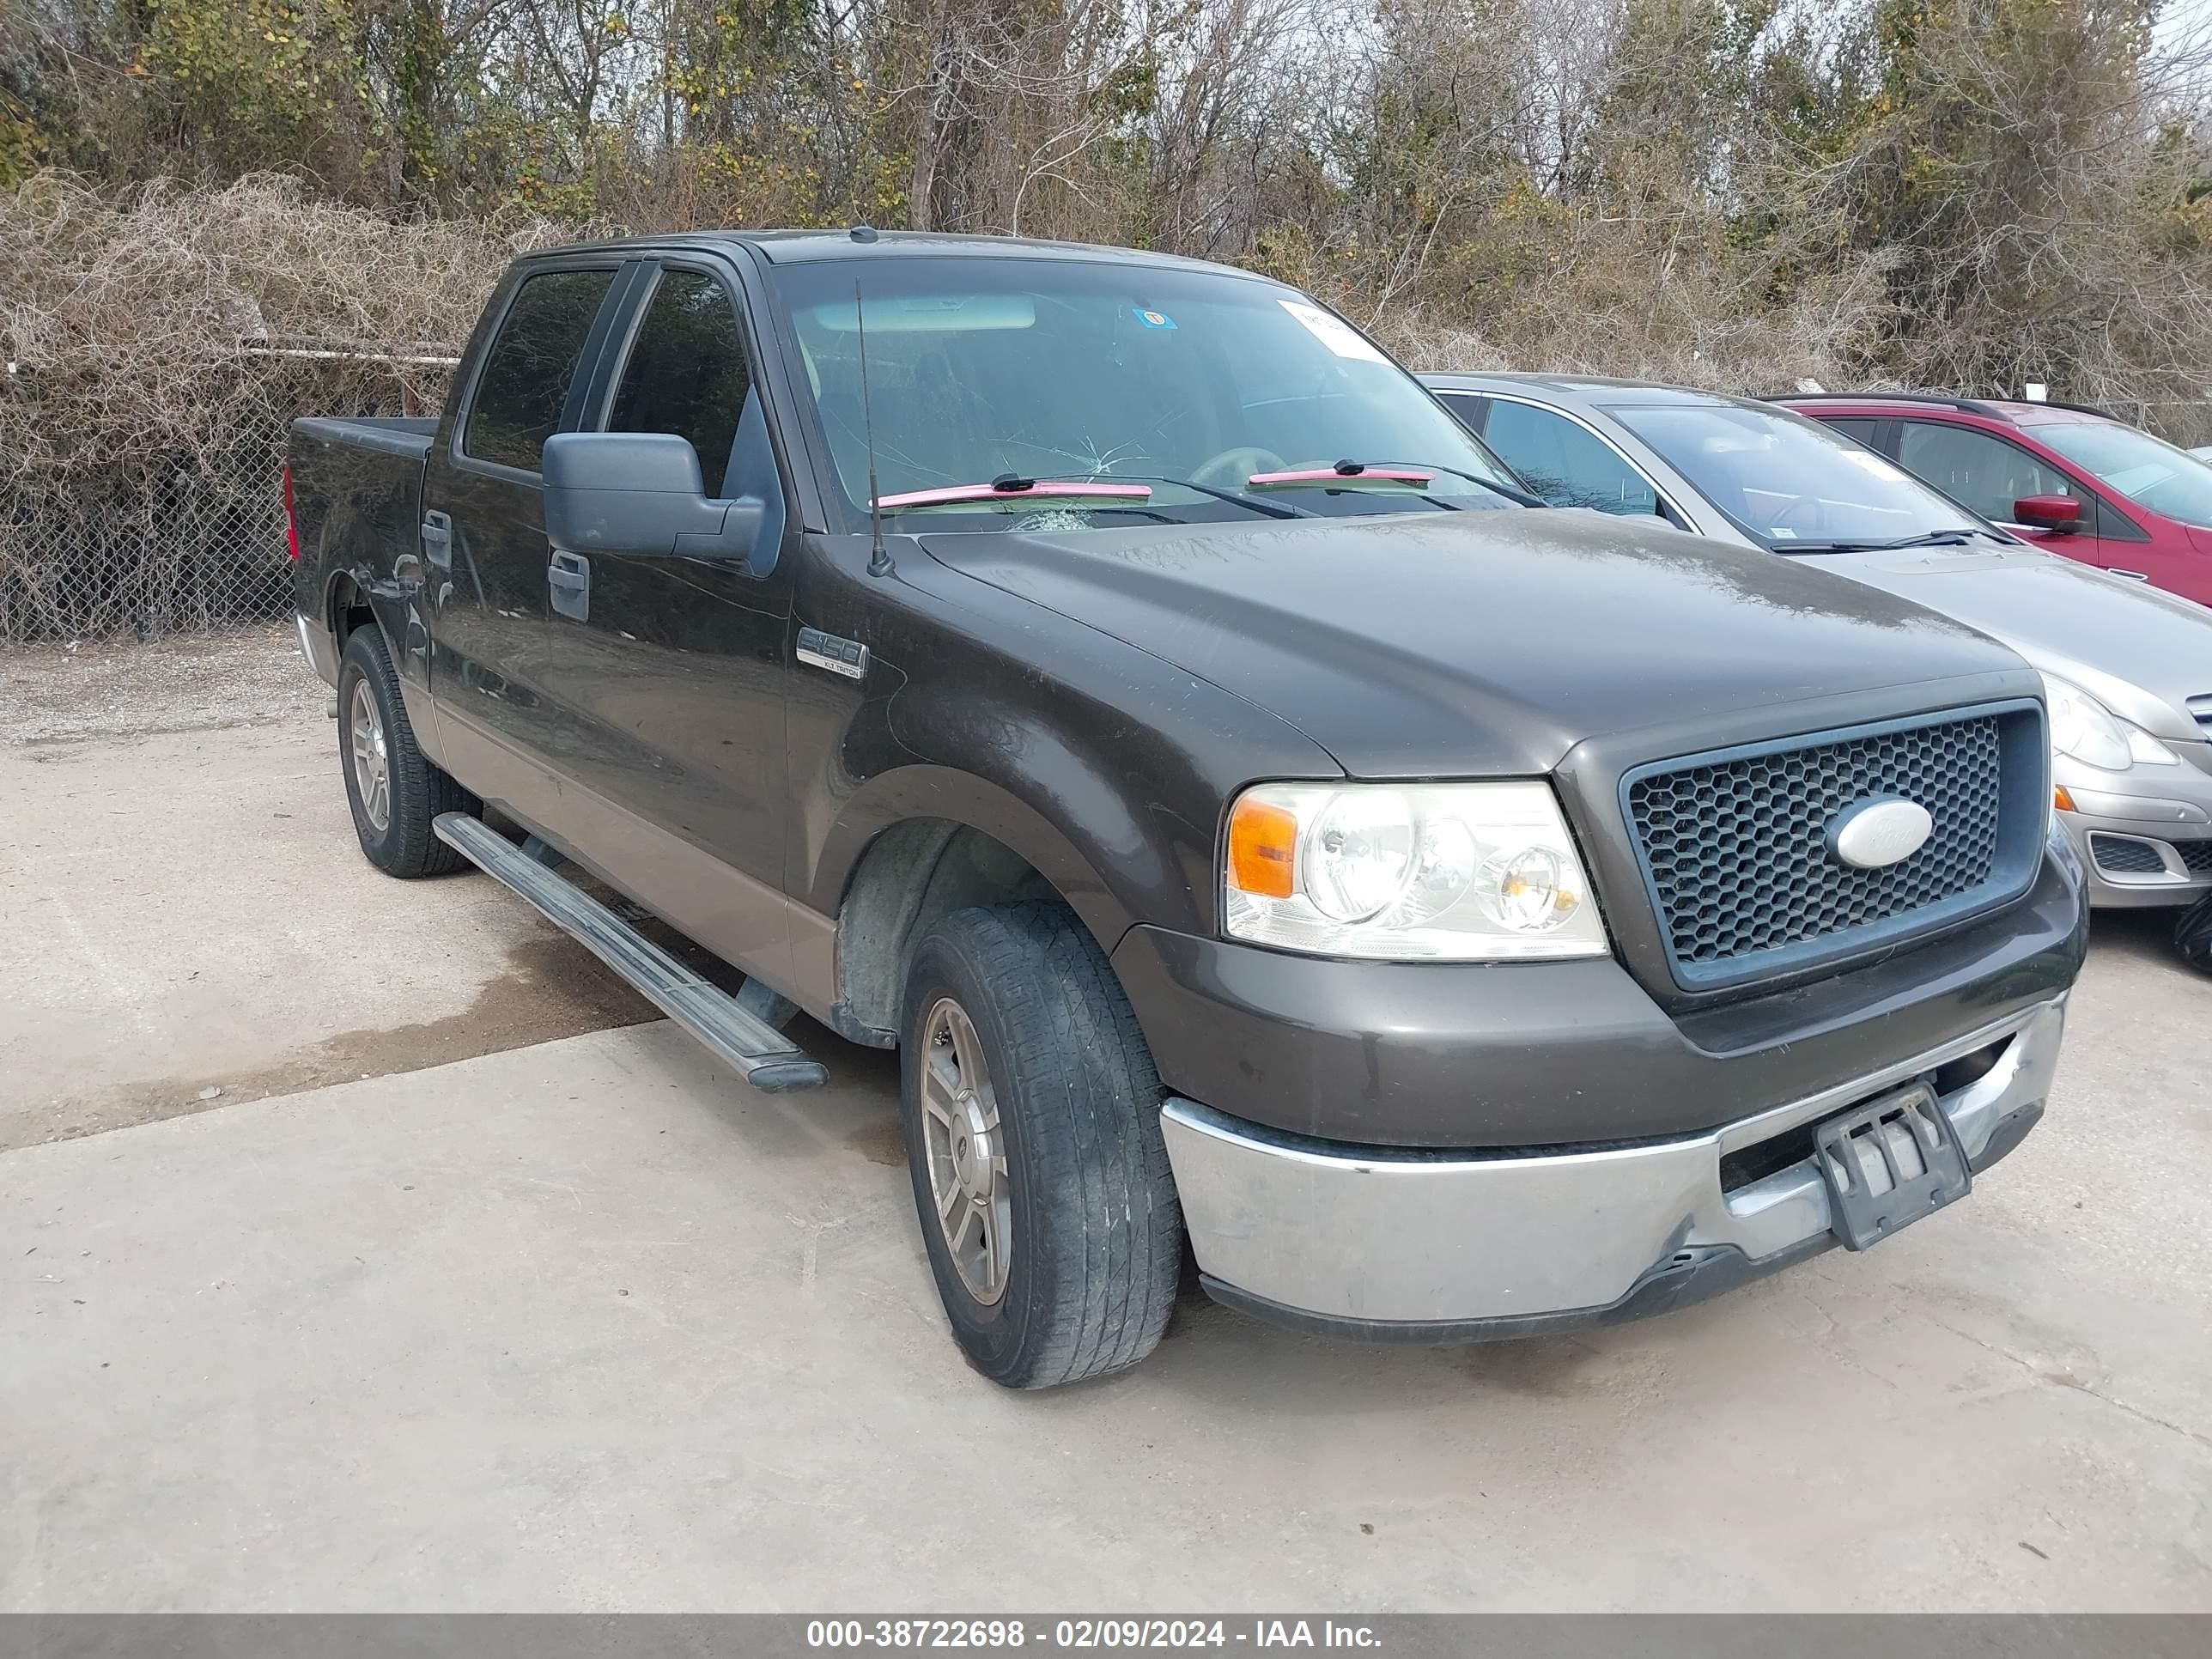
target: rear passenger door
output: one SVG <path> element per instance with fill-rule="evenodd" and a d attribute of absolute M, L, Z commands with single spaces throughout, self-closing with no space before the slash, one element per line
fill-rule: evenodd
<path fill-rule="evenodd" d="M 728 961 L 785 983 L 782 889 L 784 709 L 791 559 L 780 556 L 766 575 L 750 575 L 735 562 L 554 551 L 566 580 L 553 591 L 540 684 L 567 738 L 557 763 L 572 789 L 561 826 L 563 840 L 617 885 Z M 737 288 L 718 261 L 672 258 L 648 262 L 629 290 L 580 414 L 580 429 L 675 434 L 691 444 L 709 498 L 758 497 L 768 504 L 762 545 L 779 546 L 787 526 L 784 491 Z"/>
<path fill-rule="evenodd" d="M 545 665 L 550 545 L 544 527 L 539 459 L 546 437 L 574 426 L 581 389 L 580 367 L 598 346 L 634 268 L 616 257 L 520 265 L 492 301 L 489 340 L 425 470 L 422 532 L 433 687 L 444 758 L 463 783 L 535 825 L 558 810 L 551 767 L 569 740 L 540 687 Z"/>

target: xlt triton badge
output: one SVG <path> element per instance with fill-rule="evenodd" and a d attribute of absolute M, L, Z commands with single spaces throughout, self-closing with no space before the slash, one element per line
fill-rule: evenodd
<path fill-rule="evenodd" d="M 802 627 L 799 632 L 796 652 L 799 661 L 856 680 L 864 678 L 868 660 L 867 647 L 857 641 L 826 634 L 815 629 Z"/>

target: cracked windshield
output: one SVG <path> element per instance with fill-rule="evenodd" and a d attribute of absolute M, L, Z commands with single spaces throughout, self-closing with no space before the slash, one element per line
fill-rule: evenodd
<path fill-rule="evenodd" d="M 904 529 L 1048 529 L 1494 508 L 1524 501 L 1510 473 L 1364 336 L 1290 289 L 1237 276 L 1093 263 L 921 258 L 869 261 L 856 307 L 854 264 L 785 265 L 773 273 L 848 507 L 849 528 L 866 523 L 869 497 L 868 415 L 872 410 L 878 505 Z"/>

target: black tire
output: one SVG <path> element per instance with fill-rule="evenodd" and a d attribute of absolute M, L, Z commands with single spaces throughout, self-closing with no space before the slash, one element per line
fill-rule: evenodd
<path fill-rule="evenodd" d="M 2176 925 L 2173 943 L 2185 961 L 2203 972 L 2212 973 L 2212 894 L 2206 895 L 2184 912 Z"/>
<path fill-rule="evenodd" d="M 931 1264 L 956 1339 L 975 1369 L 1007 1388 L 1043 1389 L 1109 1374 L 1145 1358 L 1164 1334 L 1178 1291 L 1182 1224 L 1158 1120 L 1163 1088 L 1124 992 L 1095 941 L 1073 913 L 1057 903 L 1020 902 L 958 911 L 930 927 L 914 953 L 906 981 L 902 1036 L 902 1113 L 916 1206 Z M 1011 1217 L 1001 1290 L 994 1299 L 980 1296 L 962 1274 L 933 1197 L 930 1139 L 923 1103 L 923 1069 L 933 1063 L 932 1021 L 948 999 L 966 1018 L 981 1053 L 997 1109 Z"/>
<path fill-rule="evenodd" d="M 407 718 L 398 678 L 380 629 L 364 625 L 352 631 L 342 653 L 338 684 L 338 738 L 342 774 L 362 850 L 372 863 L 392 876 L 408 878 L 445 874 L 466 866 L 465 859 L 434 836 L 432 821 L 443 811 L 478 811 L 478 803 L 460 785 L 423 756 Z M 380 826 L 366 800 L 356 752 L 356 696 L 364 692 L 374 705 L 382 740 L 386 788 L 383 823 Z"/>

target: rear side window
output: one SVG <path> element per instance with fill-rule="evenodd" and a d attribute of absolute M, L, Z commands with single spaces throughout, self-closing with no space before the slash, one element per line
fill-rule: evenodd
<path fill-rule="evenodd" d="M 672 269 L 662 275 L 644 316 L 618 386 L 606 429 L 612 431 L 675 434 L 689 441 L 699 458 L 702 483 L 709 495 L 722 495 L 738 423 L 751 386 L 739 321 L 722 286 L 705 273 Z"/>
<path fill-rule="evenodd" d="M 612 270 L 544 272 L 530 277 L 520 286 L 490 346 L 465 428 L 462 449 L 471 458 L 537 471 L 544 442 L 556 429 L 590 328 L 614 280 Z"/>
<path fill-rule="evenodd" d="M 1657 496 L 1650 485 L 1609 445 L 1561 416 L 1528 405 L 1500 399 L 1493 402 L 1482 433 L 1486 442 L 1546 501 L 1556 507 L 1585 507 L 1619 515 L 1648 515 L 1658 512 Z"/>

